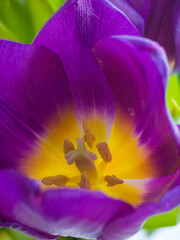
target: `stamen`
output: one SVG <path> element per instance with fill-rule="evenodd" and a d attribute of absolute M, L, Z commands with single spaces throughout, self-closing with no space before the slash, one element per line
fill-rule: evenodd
<path fill-rule="evenodd" d="M 63 148 L 64 154 L 65 154 L 72 150 L 76 150 L 75 149 L 73 144 L 70 140 L 66 139 L 65 138 Z"/>
<path fill-rule="evenodd" d="M 81 182 L 77 184 L 81 187 L 79 188 L 85 188 L 90 189 L 90 185 L 86 172 L 83 172 L 81 176 Z"/>
<path fill-rule="evenodd" d="M 57 186 L 62 186 L 66 184 L 66 183 L 71 179 L 64 175 L 58 175 L 56 176 L 52 176 L 46 177 L 41 180 L 43 184 L 47 185 L 48 186 L 53 185 L 53 184 Z"/>
<path fill-rule="evenodd" d="M 81 141 L 78 137 L 77 140 L 77 148 L 76 150 L 72 150 L 65 154 L 65 157 L 69 165 L 73 164 L 75 161 L 76 166 L 81 173 L 86 172 L 89 179 L 90 178 L 97 178 L 97 173 L 96 168 L 94 162 L 97 158 L 97 157 L 94 153 L 87 151 L 84 143 L 84 139 L 82 137 Z"/>
<path fill-rule="evenodd" d="M 107 183 L 107 186 L 111 187 L 116 185 L 118 184 L 122 184 L 125 182 L 114 175 L 111 176 L 107 175 L 106 175 L 104 179 Z"/>
<path fill-rule="evenodd" d="M 108 144 L 105 142 L 100 142 L 102 143 L 98 143 L 96 146 L 100 155 L 101 155 L 102 159 L 106 162 L 111 162 L 112 160 L 112 156 L 108 147 Z"/>
<path fill-rule="evenodd" d="M 90 148 L 92 148 L 93 144 L 93 142 L 94 142 L 96 138 L 95 137 L 92 133 L 88 127 L 87 123 L 84 121 L 83 122 L 83 128 L 85 133 L 84 137 L 84 141 L 87 143 Z"/>

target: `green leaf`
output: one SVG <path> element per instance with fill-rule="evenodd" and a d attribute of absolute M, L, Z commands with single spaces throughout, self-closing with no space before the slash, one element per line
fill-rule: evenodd
<path fill-rule="evenodd" d="M 0 20 L 0 38 L 3 39 L 14 39 L 15 41 L 19 41 L 18 40 L 17 36 L 12 33 Z"/>
<path fill-rule="evenodd" d="M 64 0 L 46 0 L 52 8 L 54 11 L 58 10 L 58 8 L 66 1 Z"/>
<path fill-rule="evenodd" d="M 35 238 L 33 238 L 20 232 L 10 229 L 6 228 L 8 229 L 2 229 L 7 232 L 6 233 L 11 240 L 21 240 L 19 239 L 28 240 L 35 240 Z M 8 238 L 7 240 L 9 240 Z"/>
<path fill-rule="evenodd" d="M 143 228 L 148 229 L 146 230 L 151 230 L 163 227 L 173 226 L 177 224 L 179 219 L 180 214 L 179 213 L 179 208 L 176 208 L 172 210 L 172 211 L 158 215 L 152 217 L 147 220 L 144 225 Z"/>
<path fill-rule="evenodd" d="M 79 238 L 65 237 L 59 237 L 58 240 L 86 240 L 84 239 Z"/>
<path fill-rule="evenodd" d="M 36 239 L 22 233 L 11 229 L 6 228 L 2 228 L 1 230 L 0 228 L 0 240 L 21 240 L 19 239 L 28 240 L 36 240 Z M 65 237 L 59 237 L 58 240 L 84 240 L 79 238 Z"/>
<path fill-rule="evenodd" d="M 14 40 L 16 41 L 29 42 L 29 39 L 32 39 L 33 31 L 32 23 L 31 23 L 28 9 L 27 5 L 27 1 L 15 0 L 0 0 L 0 20 L 1 24 L 6 31 L 6 33 L 10 33 L 8 37 L 8 39 Z M 0 38 L 4 38 L 4 31 L 3 34 L 0 31 Z"/>
<path fill-rule="evenodd" d="M 180 121 L 180 82 L 179 77 L 178 75 L 174 75 L 170 77 L 168 87 L 167 89 L 166 100 L 168 107 L 170 110 L 172 116 L 176 122 Z"/>
<path fill-rule="evenodd" d="M 31 43 L 36 35 L 43 25 L 53 14 L 61 5 L 65 1 L 61 0 L 0 0 L 0 38 L 5 39 L 22 42 L 23 43 Z"/>
<path fill-rule="evenodd" d="M 14 240 L 9 234 L 7 230 L 5 229 L 1 229 L 0 232 L 0 239 L 3 240 Z"/>
<path fill-rule="evenodd" d="M 30 17 L 29 21 L 31 22 L 33 31 L 32 33 L 31 40 L 32 41 L 33 39 L 39 31 L 45 22 L 52 16 L 54 12 L 50 5 L 49 4 L 46 0 L 26 0 L 27 7 L 29 12 L 29 17 Z"/>

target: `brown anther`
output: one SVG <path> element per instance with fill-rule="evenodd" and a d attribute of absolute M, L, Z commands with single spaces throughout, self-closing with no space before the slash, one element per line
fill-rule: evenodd
<path fill-rule="evenodd" d="M 73 144 L 70 140 L 66 139 L 65 138 L 63 148 L 64 154 L 68 153 L 70 151 L 75 150 L 75 149 Z"/>
<path fill-rule="evenodd" d="M 93 143 L 96 139 L 94 135 L 92 133 L 88 127 L 87 123 L 85 122 L 87 121 L 83 121 L 83 129 L 85 133 L 84 137 L 84 141 L 87 143 L 90 148 L 92 148 L 93 144 Z"/>
<path fill-rule="evenodd" d="M 118 184 L 122 184 L 125 182 L 114 175 L 111 176 L 107 175 L 106 175 L 104 179 L 107 183 L 107 186 L 111 187 L 116 185 Z"/>
<path fill-rule="evenodd" d="M 101 155 L 102 159 L 106 162 L 111 162 L 112 160 L 112 156 L 108 147 L 108 144 L 105 142 L 100 142 L 102 143 L 98 143 L 96 146 L 100 155 Z"/>
<path fill-rule="evenodd" d="M 90 189 L 90 185 L 86 172 L 83 172 L 81 176 L 81 182 L 79 183 L 78 184 L 80 188 L 85 188 Z"/>
<path fill-rule="evenodd" d="M 47 185 L 48 186 L 52 185 L 61 186 L 65 185 L 65 184 L 71 179 L 64 175 L 56 175 L 58 176 L 54 176 L 46 177 L 41 180 L 43 184 Z"/>
<path fill-rule="evenodd" d="M 42 179 L 41 182 L 46 185 L 49 186 L 53 184 L 53 177 L 46 177 Z"/>

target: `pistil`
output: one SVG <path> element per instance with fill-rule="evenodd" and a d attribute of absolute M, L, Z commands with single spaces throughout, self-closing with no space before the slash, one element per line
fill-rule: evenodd
<path fill-rule="evenodd" d="M 81 175 L 81 182 L 78 184 L 80 188 L 85 188 L 90 189 L 90 185 L 86 172 L 82 172 L 84 173 Z"/>
<path fill-rule="evenodd" d="M 65 154 L 65 157 L 69 165 L 73 164 L 75 161 L 76 166 L 80 172 L 81 173 L 83 174 L 85 171 L 87 174 L 88 179 L 92 180 L 92 181 L 96 180 L 98 176 L 96 168 L 94 162 L 97 158 L 97 156 L 93 153 L 89 151 L 87 151 L 85 145 L 83 137 L 81 140 L 78 138 L 77 139 L 77 148 L 76 150 L 72 150 Z"/>

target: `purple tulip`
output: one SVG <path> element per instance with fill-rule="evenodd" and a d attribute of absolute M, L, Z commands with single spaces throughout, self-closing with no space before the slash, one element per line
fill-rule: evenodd
<path fill-rule="evenodd" d="M 139 230 L 143 223 L 149 216 L 170 210 L 180 204 L 180 165 L 179 150 L 180 140 L 178 128 L 171 119 L 165 104 L 165 93 L 168 76 L 168 69 L 167 60 L 162 48 L 154 42 L 139 37 L 137 31 L 124 14 L 107 1 L 103 0 L 68 0 L 52 18 L 47 22 L 34 41 L 32 45 L 27 45 L 1 40 L 0 45 L 0 160 L 0 221 L 2 226 L 16 229 L 41 239 L 55 239 L 60 235 L 87 238 L 96 238 L 100 240 L 116 240 L 125 239 Z"/>
<path fill-rule="evenodd" d="M 180 0 L 135 0 L 137 1 L 131 0 L 108 0 L 111 2 L 117 7 L 124 12 L 136 27 L 141 35 L 147 37 L 156 41 L 165 48 L 171 65 L 175 71 L 180 71 L 180 52 L 179 48 L 180 44 Z"/>

